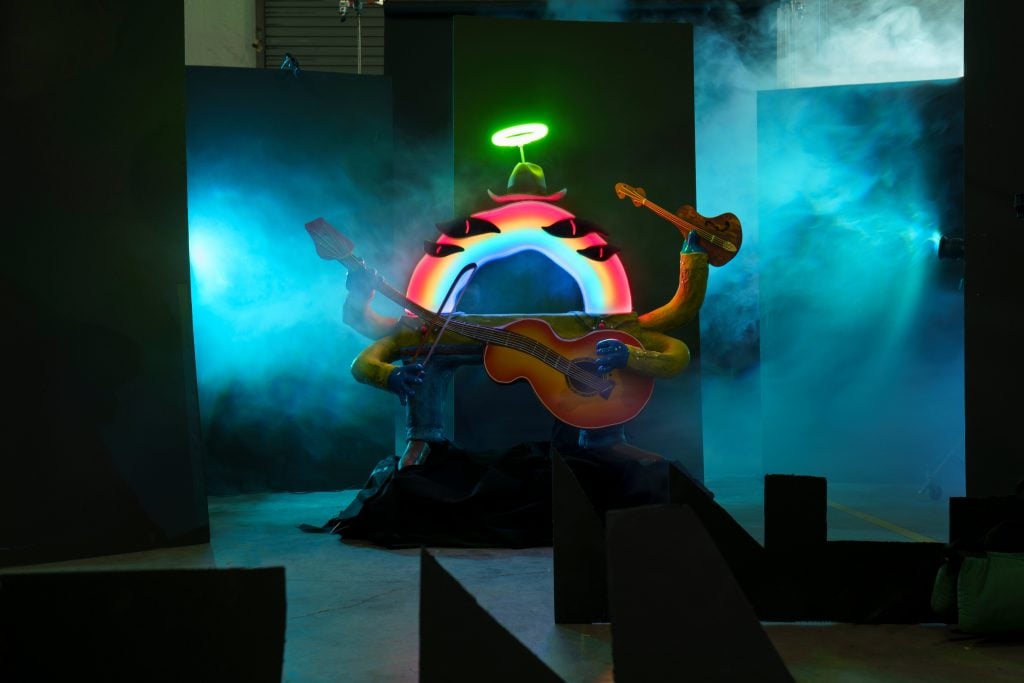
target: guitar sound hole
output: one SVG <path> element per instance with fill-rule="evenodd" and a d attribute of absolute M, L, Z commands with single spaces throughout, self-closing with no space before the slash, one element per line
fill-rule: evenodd
<path fill-rule="evenodd" d="M 591 396 L 599 394 L 599 389 L 589 385 L 573 377 L 566 375 L 566 380 L 569 387 L 574 393 L 584 396 Z M 588 358 L 581 358 L 571 361 L 573 365 L 591 376 L 597 381 L 602 381 L 601 376 L 597 374 L 597 370 L 598 364 L 596 359 Z"/>

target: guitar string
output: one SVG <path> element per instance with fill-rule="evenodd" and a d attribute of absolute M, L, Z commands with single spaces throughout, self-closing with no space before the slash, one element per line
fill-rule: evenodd
<path fill-rule="evenodd" d="M 597 391 L 604 391 L 615 384 L 580 368 L 567 359 L 541 343 L 521 334 L 460 321 L 451 321 L 448 326 L 455 331 L 462 330 L 463 335 L 483 341 L 493 343 L 524 352 L 538 359 L 562 373 L 575 379 Z M 439 317 L 435 317 L 430 323 L 435 327 L 439 325 Z"/>
<path fill-rule="evenodd" d="M 608 390 L 612 383 L 582 369 L 548 347 L 524 335 L 504 330 L 499 330 L 460 321 L 452 321 L 448 326 L 455 331 L 463 330 L 470 333 L 464 336 L 476 337 L 526 353 L 538 359 L 562 373 L 575 379 L 598 391 Z"/>
<path fill-rule="evenodd" d="M 613 383 L 583 369 L 539 342 L 523 335 L 505 330 L 499 330 L 462 321 L 451 320 L 448 326 L 455 330 L 462 329 L 471 338 L 494 343 L 527 353 L 566 375 L 599 392 L 609 389 Z M 414 305 L 417 313 L 434 328 L 442 325 L 442 316 L 431 312 L 418 305 Z M 394 301 L 407 305 L 412 302 L 399 292 L 385 283 L 382 283 L 381 291 Z"/>
<path fill-rule="evenodd" d="M 715 235 L 704 230 L 688 222 L 652 203 L 644 202 L 645 205 L 672 222 L 677 223 L 681 223 L 685 226 L 693 230 L 716 246 L 726 248 L 729 244 Z"/>
<path fill-rule="evenodd" d="M 473 332 L 464 336 L 494 343 L 527 353 L 564 374 L 599 392 L 605 391 L 615 384 L 582 369 L 564 357 L 537 341 L 520 334 L 459 321 L 451 320 L 449 326 L 456 330 L 460 329 Z M 389 285 L 381 280 L 377 289 L 397 303 L 406 307 L 413 303 L 412 308 L 433 327 L 441 325 L 442 316 L 433 313 L 413 302 Z M 347 266 L 357 266 L 365 269 L 365 264 L 349 253 L 337 259 Z"/>
<path fill-rule="evenodd" d="M 704 230 L 675 215 L 656 204 L 648 201 L 645 197 L 638 194 L 628 193 L 631 198 L 639 200 L 643 205 L 672 222 L 677 224 L 681 223 L 685 226 L 693 230 L 716 246 L 720 246 L 724 248 L 728 246 L 733 246 L 715 235 Z"/>
<path fill-rule="evenodd" d="M 597 391 L 604 391 L 615 384 L 585 370 L 574 364 L 568 359 L 539 342 L 521 334 L 460 321 L 450 320 L 448 328 L 470 338 L 496 344 L 526 353 L 534 357 L 557 370 Z M 442 326 L 442 316 L 432 314 L 428 317 L 420 316 L 434 328 Z"/>

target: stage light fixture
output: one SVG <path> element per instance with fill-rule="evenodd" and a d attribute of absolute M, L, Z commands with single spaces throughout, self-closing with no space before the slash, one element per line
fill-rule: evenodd
<path fill-rule="evenodd" d="M 359 16 L 367 3 L 363 0 L 339 0 L 338 6 L 338 10 L 340 21 L 344 22 L 350 10 L 354 10 L 357 16 Z M 371 0 L 371 4 L 378 6 L 383 6 L 385 0 Z"/>
<path fill-rule="evenodd" d="M 294 76 L 298 77 L 300 73 L 300 66 L 297 59 L 296 59 L 289 53 L 285 53 L 283 60 L 280 66 L 280 70 L 291 70 Z"/>
<path fill-rule="evenodd" d="M 939 259 L 961 259 L 965 257 L 965 240 L 962 238 L 951 237 L 944 235 L 939 239 L 938 250 L 938 255 Z"/>

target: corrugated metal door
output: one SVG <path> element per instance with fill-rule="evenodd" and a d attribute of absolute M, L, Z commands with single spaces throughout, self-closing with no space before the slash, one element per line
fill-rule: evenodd
<path fill-rule="evenodd" d="M 384 61 L 384 8 L 374 2 L 365 2 L 361 12 L 350 6 L 343 15 L 338 1 L 326 0 L 255 0 L 257 44 L 262 66 L 268 68 L 280 68 L 286 53 L 292 55 L 302 70 L 366 74 L 382 74 Z"/>

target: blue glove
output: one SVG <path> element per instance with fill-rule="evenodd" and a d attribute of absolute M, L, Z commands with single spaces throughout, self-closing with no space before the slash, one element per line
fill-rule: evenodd
<path fill-rule="evenodd" d="M 422 363 L 413 363 L 397 367 L 390 372 L 387 379 L 387 389 L 398 395 L 401 405 L 407 405 L 409 396 L 415 395 L 415 390 L 418 386 L 423 384 L 423 378 L 425 373 Z"/>
<path fill-rule="evenodd" d="M 360 296 L 369 296 L 373 289 L 379 276 L 376 270 L 369 268 L 363 269 L 355 269 L 348 271 L 346 282 L 346 287 L 348 291 Z"/>
<path fill-rule="evenodd" d="M 689 234 L 681 249 L 681 253 L 706 253 L 706 249 L 699 243 L 699 234 L 693 229 Z"/>
<path fill-rule="evenodd" d="M 629 349 L 624 343 L 615 339 L 605 339 L 597 342 L 596 351 L 599 357 L 597 372 L 602 375 L 610 372 L 615 369 L 622 368 L 626 366 L 629 356 Z"/>

